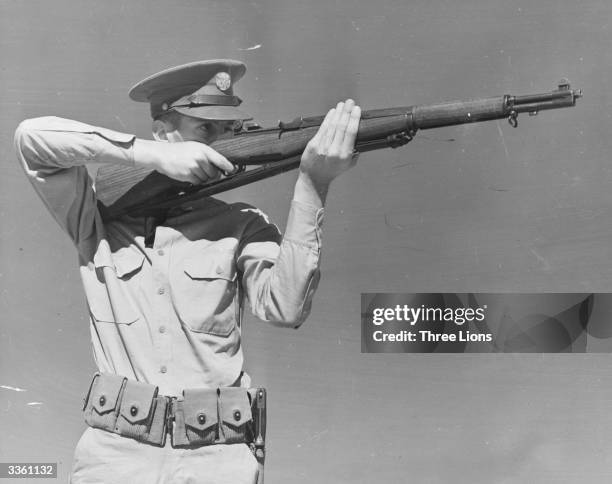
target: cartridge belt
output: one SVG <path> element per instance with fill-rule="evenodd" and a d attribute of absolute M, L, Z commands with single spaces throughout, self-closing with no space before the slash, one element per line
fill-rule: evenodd
<path fill-rule="evenodd" d="M 265 435 L 265 403 L 266 393 L 264 388 L 250 388 L 232 387 L 183 389 L 182 398 L 158 395 L 158 386 L 128 379 L 119 375 L 104 373 L 95 373 L 83 404 L 85 421 L 88 425 L 156 446 L 165 446 L 166 436 L 170 434 L 172 447 L 194 447 L 217 444 L 250 443 L 253 451 L 263 447 Z"/>

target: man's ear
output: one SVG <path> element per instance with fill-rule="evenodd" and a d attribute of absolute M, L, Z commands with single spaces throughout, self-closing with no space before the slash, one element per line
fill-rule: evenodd
<path fill-rule="evenodd" d="M 158 119 L 153 121 L 152 126 L 152 132 L 153 136 L 156 141 L 163 141 L 168 142 L 168 132 L 167 128 L 166 123 Z"/>

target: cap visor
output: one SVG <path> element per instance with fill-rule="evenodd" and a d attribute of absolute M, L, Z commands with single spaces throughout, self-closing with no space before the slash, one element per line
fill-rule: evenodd
<path fill-rule="evenodd" d="M 175 107 L 174 110 L 184 115 L 202 119 L 218 120 L 222 121 L 227 120 L 250 120 L 254 118 L 243 111 L 232 106 L 220 106 L 217 105 L 213 106 L 200 106 L 191 108 L 187 107 Z"/>

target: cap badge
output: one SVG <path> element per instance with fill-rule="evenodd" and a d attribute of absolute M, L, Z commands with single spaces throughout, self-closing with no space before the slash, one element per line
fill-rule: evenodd
<path fill-rule="evenodd" d="M 216 74 L 215 78 L 215 82 L 216 86 L 222 91 L 225 91 L 229 89 L 231 85 L 231 78 L 229 74 L 225 72 L 220 72 Z"/>

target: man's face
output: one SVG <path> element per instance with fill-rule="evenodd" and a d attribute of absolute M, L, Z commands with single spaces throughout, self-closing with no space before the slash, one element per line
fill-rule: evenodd
<path fill-rule="evenodd" d="M 222 139 L 230 138 L 234 136 L 234 121 L 222 121 L 196 118 L 184 115 L 180 115 L 178 122 L 178 126 L 175 126 L 173 133 L 168 133 L 168 139 L 171 141 L 195 141 L 209 144 L 217 140 Z"/>

